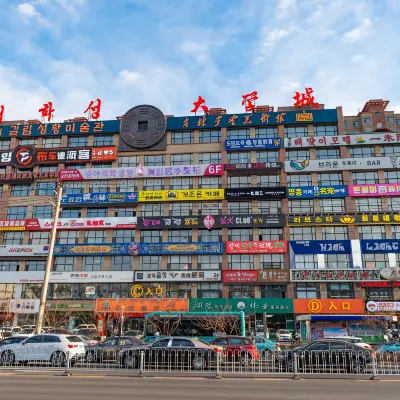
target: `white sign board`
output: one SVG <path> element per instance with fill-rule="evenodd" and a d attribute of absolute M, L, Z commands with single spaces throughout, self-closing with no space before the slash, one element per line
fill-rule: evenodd
<path fill-rule="evenodd" d="M 366 307 L 367 311 L 371 313 L 390 312 L 400 312 L 400 302 L 398 301 L 369 301 L 367 302 L 366 303 Z"/>
<path fill-rule="evenodd" d="M 57 283 L 61 282 L 68 283 L 118 283 L 122 282 L 129 283 L 133 283 L 133 271 L 93 271 L 87 272 L 81 271 L 83 272 L 51 272 L 50 277 L 50 283 Z"/>
<path fill-rule="evenodd" d="M 57 229 L 59 230 L 100 229 L 135 229 L 137 224 L 137 217 L 103 217 L 101 218 L 61 218 L 58 220 Z M 30 230 L 36 229 L 41 230 L 51 230 L 53 226 L 53 219 L 38 219 L 36 220 L 30 220 L 27 226 Z"/>
<path fill-rule="evenodd" d="M 10 313 L 25 314 L 32 314 L 37 313 L 39 312 L 40 300 L 36 299 L 37 300 L 25 299 L 12 299 L 11 301 L 10 299 L 9 311 Z"/>
<path fill-rule="evenodd" d="M 0 257 L 40 257 L 47 256 L 49 249 L 49 245 L 2 245 L 0 248 Z"/>
<path fill-rule="evenodd" d="M 187 271 L 135 271 L 135 281 L 138 282 L 193 282 L 216 281 L 221 281 L 221 270 L 189 270 Z"/>

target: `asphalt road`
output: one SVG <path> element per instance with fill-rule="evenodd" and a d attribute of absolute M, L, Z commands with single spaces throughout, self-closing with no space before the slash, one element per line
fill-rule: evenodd
<path fill-rule="evenodd" d="M 375 381 L 363 380 L 317 379 L 296 381 L 283 379 L 251 379 L 243 378 L 231 379 L 225 378 L 220 380 L 197 378 L 175 378 L 171 377 L 157 378 L 141 378 L 126 376 L 76 375 L 69 377 L 51 375 L 33 375 L 29 373 L 0 373 L 0 399 L 59 400 L 107 400 L 111 399 L 120 400 L 131 399 L 152 400 L 202 400 L 206 399 L 213 400 L 273 399 L 286 400 L 302 399 L 306 400 L 343 400 L 352 399 L 375 400 L 384 396 L 385 400 L 398 400 L 400 389 L 400 380 Z"/>

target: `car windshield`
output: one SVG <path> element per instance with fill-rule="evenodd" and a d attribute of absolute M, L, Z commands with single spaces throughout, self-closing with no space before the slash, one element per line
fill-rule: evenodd
<path fill-rule="evenodd" d="M 291 333 L 287 330 L 279 330 L 278 333 L 281 334 L 289 334 Z"/>

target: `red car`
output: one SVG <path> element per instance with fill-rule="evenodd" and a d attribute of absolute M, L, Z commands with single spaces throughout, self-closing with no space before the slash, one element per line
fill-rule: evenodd
<path fill-rule="evenodd" d="M 230 360 L 238 361 L 244 366 L 250 365 L 253 361 L 259 359 L 259 354 L 257 349 L 251 337 L 233 336 L 224 336 L 213 340 L 210 344 L 219 346 L 224 349 L 224 353 L 225 359 Z"/>

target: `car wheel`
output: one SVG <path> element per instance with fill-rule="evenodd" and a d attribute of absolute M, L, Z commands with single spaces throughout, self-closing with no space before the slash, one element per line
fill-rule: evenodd
<path fill-rule="evenodd" d="M 207 367 L 207 363 L 206 359 L 202 356 L 194 356 L 192 360 L 192 366 L 194 370 L 205 370 Z"/>
<path fill-rule="evenodd" d="M 85 359 L 87 363 L 92 363 L 97 362 L 97 355 L 95 351 L 87 351 L 86 356 L 85 354 Z"/>
<path fill-rule="evenodd" d="M 12 351 L 8 350 L 8 351 L 3 352 L 1 356 L 1 364 L 4 366 L 9 366 L 14 364 L 15 362 L 15 355 Z"/>
<path fill-rule="evenodd" d="M 134 369 L 138 368 L 138 359 L 135 355 L 131 354 L 127 354 L 123 359 L 122 365 L 127 369 Z"/>
<path fill-rule="evenodd" d="M 364 361 L 363 359 L 351 358 L 353 359 L 349 360 L 350 364 L 348 367 L 348 372 L 350 373 L 359 374 L 363 373 L 364 369 Z"/>
<path fill-rule="evenodd" d="M 53 367 L 65 367 L 66 365 L 66 356 L 63 352 L 59 351 L 58 351 L 54 353 L 53 353 L 50 360 Z"/>
<path fill-rule="evenodd" d="M 251 354 L 247 353 L 242 353 L 240 357 L 240 362 L 242 366 L 249 366 L 251 365 L 253 360 Z"/>

